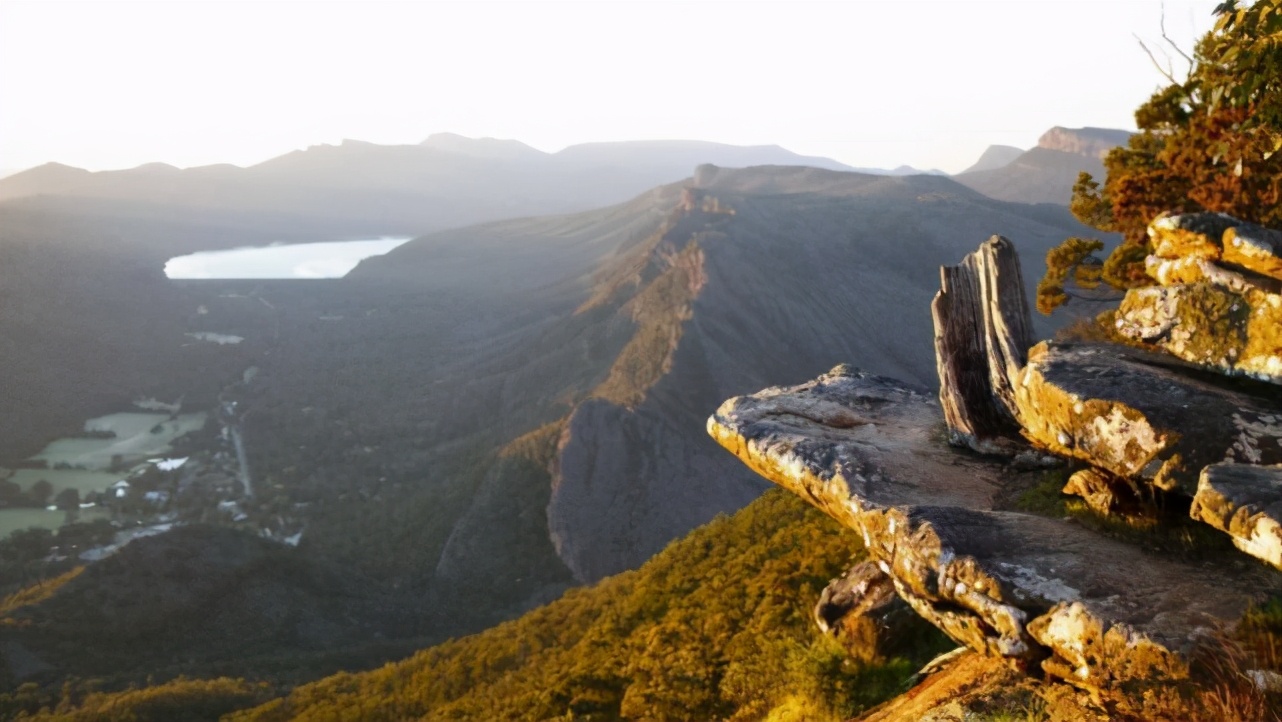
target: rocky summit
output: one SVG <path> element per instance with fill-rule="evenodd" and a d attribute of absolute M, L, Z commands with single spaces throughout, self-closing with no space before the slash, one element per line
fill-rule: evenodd
<path fill-rule="evenodd" d="M 808 383 L 730 399 L 708 420 L 708 433 L 760 475 L 791 490 L 863 536 L 874 567 L 854 569 L 827 590 L 816 614 L 826 632 L 845 609 L 880 619 L 890 608 L 884 591 L 888 585 L 913 610 L 967 648 L 1091 692 L 1093 699 L 1136 699 L 1188 676 L 1191 656 L 1210 630 L 1226 628 L 1282 585 L 1282 462 L 1282 396 L 1272 384 L 1234 377 L 1262 375 L 1178 350 L 1170 333 L 1125 333 L 1132 328 L 1183 327 L 1202 344 L 1231 343 L 1258 351 L 1264 330 L 1247 319 L 1274 313 L 1273 234 L 1223 216 L 1165 217 L 1154 223 L 1153 286 L 1132 291 L 1114 318 L 1130 344 L 1043 342 L 1030 347 L 1028 309 L 1010 241 L 994 237 L 958 266 L 945 268 L 934 308 L 940 399 L 896 381 L 842 365 Z M 1068 479 L 1063 493 L 1081 495 L 1090 518 L 1032 513 L 1019 500 L 1048 478 Z M 1268 564 L 1244 557 L 1210 531 L 1197 553 L 1171 553 L 1152 541 L 1168 526 L 1197 531 L 1199 521 L 1230 535 L 1236 548 Z M 1158 297 L 1193 285 L 1207 302 L 1165 302 L 1160 315 L 1135 312 L 1139 295 Z M 1133 513 L 1145 506 L 1145 521 L 1126 534 L 1104 533 L 1111 519 Z M 1231 254 L 1224 247 L 1249 236 L 1251 251 Z M 1173 511 L 1192 508 L 1191 519 Z"/>

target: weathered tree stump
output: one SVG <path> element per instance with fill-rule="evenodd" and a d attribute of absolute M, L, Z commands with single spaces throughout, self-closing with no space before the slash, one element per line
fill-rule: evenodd
<path fill-rule="evenodd" d="M 1008 453 L 1013 447 L 1010 440 L 1016 436 L 1016 404 L 1012 379 L 1026 361 L 1026 350 L 1031 343 L 1031 319 L 1018 258 L 1012 242 L 1002 236 L 993 236 L 956 266 L 941 267 L 941 287 L 932 304 L 937 365 L 940 382 L 940 396 L 951 443 L 985 453 Z"/>

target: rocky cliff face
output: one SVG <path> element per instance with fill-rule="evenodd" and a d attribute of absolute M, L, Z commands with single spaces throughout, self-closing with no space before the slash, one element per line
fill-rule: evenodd
<path fill-rule="evenodd" d="M 1037 147 L 1098 159 L 1102 159 L 1112 148 L 1126 143 L 1132 133 L 1124 130 L 1088 127 L 1072 129 L 1057 126 L 1050 129 L 1039 138 Z"/>
<path fill-rule="evenodd" d="M 888 379 L 843 366 L 800 386 L 770 389 L 728 401 L 708 420 L 709 433 L 759 474 L 798 493 L 863 536 L 872 557 L 902 600 L 956 640 L 981 654 L 1014 660 L 1070 685 L 1089 690 L 1096 701 L 1133 714 L 1189 672 L 1189 656 L 1209 629 L 1232 624 L 1253 604 L 1279 589 L 1282 564 L 1282 474 L 1282 419 L 1282 398 L 1270 385 L 1232 381 L 1241 369 L 1203 355 L 1189 361 L 1161 351 L 1166 336 L 1141 336 L 1154 350 L 1104 345 L 1038 344 L 1025 355 L 1011 352 L 1028 311 L 1017 284 L 997 281 L 1008 247 L 994 238 L 960 266 L 946 270 L 935 313 L 942 404 Z M 1204 284 L 1201 293 L 1241 294 L 1245 278 L 1254 294 L 1267 294 L 1279 246 L 1273 234 L 1220 216 L 1157 220 L 1153 229 L 1159 256 L 1149 263 L 1159 281 Z M 1268 567 L 1209 542 L 1190 554 L 1159 553 L 1145 537 L 1117 538 L 1097 532 L 1100 527 L 1027 513 L 1011 502 L 1030 486 L 1029 468 L 1059 458 L 1071 459 L 1080 468 L 1064 491 L 1089 496 L 1090 508 L 1103 512 L 1124 508 L 1122 492 L 1163 509 L 1150 510 L 1148 529 L 1184 524 L 1169 510 L 1192 507 L 1191 516 L 1229 534 L 1239 549 L 1268 563 Z M 1211 344 L 1251 326 L 1237 317 L 1268 316 L 1273 305 L 1258 295 L 1185 314 L 1177 304 L 1169 320 Z M 952 443 L 987 455 L 952 450 L 935 430 L 942 414 Z M 1169 271 L 1171 264 L 1198 269 L 1194 279 Z M 1122 309 L 1118 324 L 1140 325 Z M 1257 353 L 1277 353 L 1265 341 Z"/>

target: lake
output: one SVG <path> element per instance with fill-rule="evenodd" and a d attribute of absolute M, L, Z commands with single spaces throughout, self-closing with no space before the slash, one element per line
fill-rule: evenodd
<path fill-rule="evenodd" d="M 376 239 L 340 241 L 238 248 L 229 250 L 200 252 L 170 259 L 165 265 L 165 275 L 171 279 L 322 279 L 343 277 L 363 259 L 384 254 L 408 241 L 408 237 L 384 237 Z"/>

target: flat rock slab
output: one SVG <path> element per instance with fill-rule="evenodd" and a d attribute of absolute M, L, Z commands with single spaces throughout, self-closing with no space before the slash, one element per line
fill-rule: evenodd
<path fill-rule="evenodd" d="M 948 447 L 937 401 L 894 381 L 840 367 L 813 381 L 793 388 L 775 388 L 727 401 L 708 421 L 709 433 L 759 474 L 789 489 L 863 535 L 871 559 L 893 579 L 897 593 L 920 614 L 960 642 L 986 654 L 1044 661 L 1043 668 L 1084 687 L 1102 688 L 1130 680 L 1160 680 L 1185 673 L 1179 652 L 1188 650 L 1198 629 L 1236 619 L 1249 604 L 1282 585 L 1282 575 L 1257 565 L 1235 570 L 1233 562 L 1202 566 L 1154 555 L 1065 521 L 993 509 L 1011 472 L 1001 463 Z"/>
<path fill-rule="evenodd" d="M 1021 424 L 1028 439 L 1057 454 L 1077 458 L 1124 478 L 1141 479 L 1165 491 L 1177 490 L 1191 497 L 1195 492 L 1201 468 L 1225 460 L 1269 464 L 1282 463 L 1282 403 L 1276 393 L 1250 393 L 1213 381 L 1214 374 L 1202 374 L 1192 365 L 1126 347 L 1041 343 L 1034 347 L 1016 385 Z"/>
<path fill-rule="evenodd" d="M 1221 463 L 1206 467 L 1201 473 L 1198 488 L 1190 512 L 1191 516 L 1229 534 L 1236 546 L 1244 552 L 1282 570 L 1282 466 L 1260 466 L 1245 464 Z"/>

